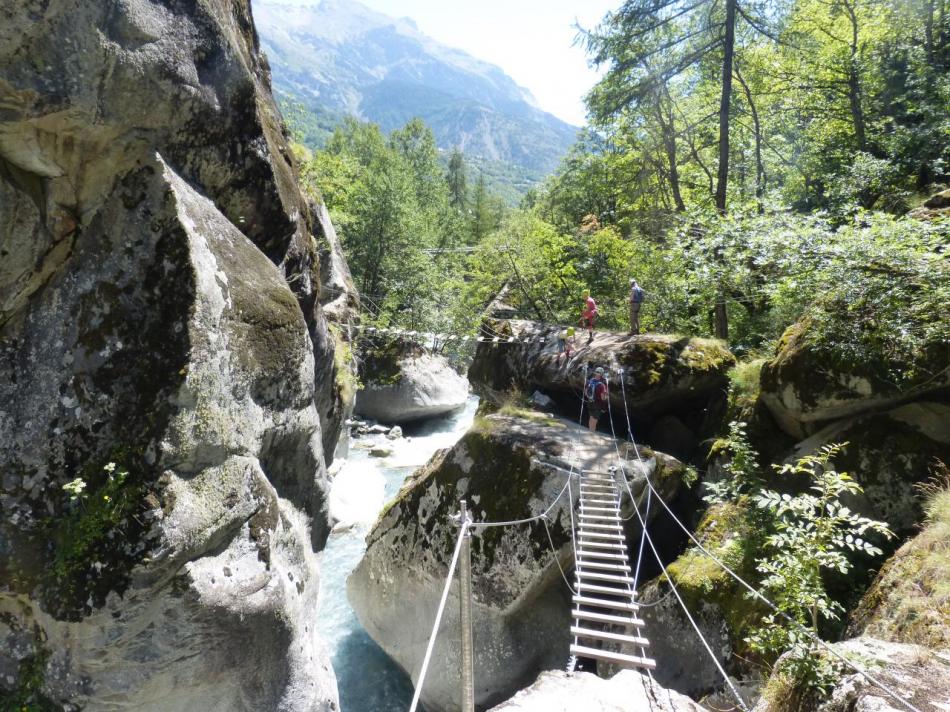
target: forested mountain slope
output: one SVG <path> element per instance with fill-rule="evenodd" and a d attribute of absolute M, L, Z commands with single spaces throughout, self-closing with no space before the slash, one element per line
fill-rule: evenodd
<path fill-rule="evenodd" d="M 499 68 L 441 44 L 421 33 L 409 18 L 394 19 L 350 0 L 326 0 L 316 7 L 300 7 L 259 0 L 254 3 L 255 20 L 272 67 L 275 89 L 287 100 L 298 102 L 317 119 L 308 139 L 318 141 L 347 114 L 377 123 L 387 132 L 418 116 L 431 126 L 441 148 L 457 147 L 465 152 L 492 161 L 510 163 L 538 174 L 552 172 L 574 139 L 577 129 L 538 108 L 530 95 Z"/>

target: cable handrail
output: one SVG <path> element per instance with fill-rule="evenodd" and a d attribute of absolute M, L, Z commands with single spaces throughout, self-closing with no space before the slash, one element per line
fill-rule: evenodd
<path fill-rule="evenodd" d="M 436 639 L 458 561 L 464 539 L 470 526 L 469 519 L 461 522 L 460 530 L 446 579 L 433 627 L 429 639 L 418 681 L 415 686 L 414 692 L 410 707 L 409 712 L 416 712 Z"/>

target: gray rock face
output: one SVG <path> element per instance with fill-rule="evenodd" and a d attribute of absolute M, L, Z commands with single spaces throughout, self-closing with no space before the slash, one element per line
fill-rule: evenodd
<path fill-rule="evenodd" d="M 541 514 L 564 488 L 572 454 L 581 469 L 604 471 L 617 462 L 613 440 L 570 423 L 533 414 L 523 417 L 493 415 L 485 417 L 451 449 L 441 453 L 407 483 L 394 502 L 389 505 L 367 538 L 368 551 L 348 581 L 348 596 L 366 631 L 416 680 L 458 531 L 450 519 L 464 497 L 476 522 L 517 520 Z M 562 668 L 568 657 L 570 597 L 557 565 L 569 576 L 573 557 L 570 539 L 570 514 L 565 493 L 548 514 L 549 539 L 542 522 L 480 531 L 472 540 L 476 686 L 476 704 L 486 706 L 504 699 L 532 681 L 541 670 Z M 458 586 L 454 584 L 421 698 L 429 710 L 459 710 Z M 682 483 L 683 466 L 669 458 L 649 455 L 644 462 L 626 462 L 635 497 L 643 498 L 643 472 L 650 472 L 664 495 L 672 497 Z M 640 530 L 630 521 L 628 537 Z"/>
<path fill-rule="evenodd" d="M 638 600 L 647 606 L 640 610 L 651 642 L 650 653 L 659 663 L 654 675 L 658 682 L 682 693 L 697 696 L 716 690 L 723 685 L 722 677 L 688 620 L 684 616 L 677 600 L 671 592 L 661 576 L 640 589 Z M 722 666 L 728 665 L 732 649 L 728 628 L 721 611 L 716 605 L 703 603 L 690 611 L 705 638 L 709 643 Z"/>
<path fill-rule="evenodd" d="M 355 410 L 359 415 L 386 423 L 404 423 L 449 413 L 464 407 L 469 395 L 469 383 L 451 367 L 445 358 L 432 354 L 412 354 L 399 359 L 398 364 L 399 374 L 392 383 L 367 382 L 357 395 Z"/>
<path fill-rule="evenodd" d="M 319 584 L 313 551 L 326 537 L 324 448 L 337 439 L 323 430 L 323 370 L 333 348 L 317 348 L 315 336 L 326 331 L 319 295 L 321 265 L 309 206 L 298 190 L 246 1 L 194 3 L 51 1 L 8 4 L 0 31 L 0 370 L 0 639 L 0 698 L 17 705 L 47 702 L 91 709 L 330 710 L 337 706 L 335 682 L 310 620 Z M 86 486 L 75 502 L 62 487 L 76 479 Z"/>
<path fill-rule="evenodd" d="M 543 672 L 532 686 L 521 691 L 510 700 L 494 708 L 489 712 L 575 712 L 579 710 L 586 712 L 630 712 L 642 710 L 653 712 L 699 712 L 704 709 L 688 698 L 676 692 L 664 689 L 645 674 L 624 669 L 608 681 L 589 673 L 576 673 L 569 675 L 560 671 Z"/>

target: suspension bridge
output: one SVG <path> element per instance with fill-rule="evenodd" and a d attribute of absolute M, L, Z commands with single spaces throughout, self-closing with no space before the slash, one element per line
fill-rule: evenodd
<path fill-rule="evenodd" d="M 643 510 L 632 490 L 610 408 L 609 391 L 613 374 L 619 379 L 628 438 L 638 462 L 644 462 L 633 435 L 623 379 L 624 371 L 620 368 L 606 377 L 608 413 L 616 464 L 600 470 L 577 466 L 583 462 L 577 455 L 577 440 L 568 461 L 571 469 L 564 471 L 554 468 L 566 479 L 563 487 L 541 514 L 520 520 L 493 522 L 474 522 L 463 502 L 455 520 L 459 530 L 409 711 L 417 711 L 452 583 L 459 570 L 460 580 L 461 710 L 474 712 L 474 676 L 472 642 L 470 537 L 482 530 L 495 527 L 516 527 L 540 521 L 544 525 L 554 560 L 571 595 L 573 607 L 567 622 L 572 642 L 565 651 L 567 673 L 574 673 L 580 658 L 601 662 L 611 666 L 637 669 L 651 677 L 659 662 L 649 656 L 649 643 L 636 594 L 645 553 L 652 554 L 673 596 L 723 681 L 724 688 L 734 699 L 738 710 L 749 712 L 749 702 L 743 698 L 682 598 L 659 553 L 647 525 L 655 501 L 703 555 L 742 586 L 752 598 L 765 605 L 815 645 L 910 712 L 922 711 L 876 676 L 848 658 L 784 612 L 705 547 L 673 511 L 653 483 L 646 468 L 642 468 L 643 480 L 634 482 L 646 492 Z M 574 575 L 573 586 L 561 565 L 548 528 L 550 514 L 565 495 L 570 516 Z M 621 504 L 627 500 L 639 524 L 641 536 L 634 558 L 624 534 Z M 579 420 L 581 426 L 584 405 L 582 393 Z"/>

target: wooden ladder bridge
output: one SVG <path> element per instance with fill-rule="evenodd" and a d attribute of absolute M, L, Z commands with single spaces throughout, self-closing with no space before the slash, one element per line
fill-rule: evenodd
<path fill-rule="evenodd" d="M 638 616 L 639 608 L 621 516 L 621 493 L 614 473 L 581 472 L 580 481 L 580 497 L 578 518 L 575 525 L 575 581 L 571 631 L 574 641 L 570 647 L 571 658 L 588 658 L 630 668 L 655 669 L 657 663 L 645 653 L 650 641 L 643 635 L 644 621 Z"/>

